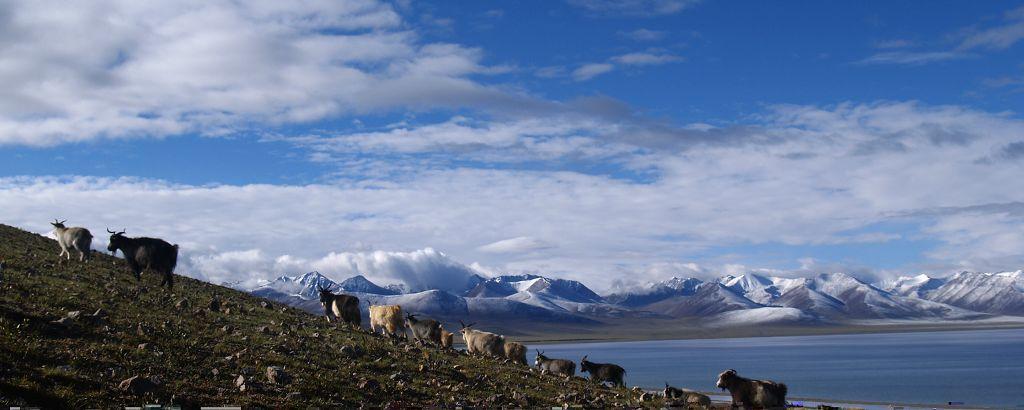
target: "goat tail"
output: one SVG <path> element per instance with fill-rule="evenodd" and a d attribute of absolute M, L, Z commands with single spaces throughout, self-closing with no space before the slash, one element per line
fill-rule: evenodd
<path fill-rule="evenodd" d="M 173 272 L 173 270 L 176 266 L 178 257 L 179 249 L 179 245 L 177 244 L 172 245 L 174 251 L 172 254 L 170 262 L 171 269 Z"/>

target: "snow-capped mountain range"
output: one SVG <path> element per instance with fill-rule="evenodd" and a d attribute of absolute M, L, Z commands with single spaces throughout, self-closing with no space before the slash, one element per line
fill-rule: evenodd
<path fill-rule="evenodd" d="M 402 286 L 381 287 L 360 275 L 337 282 L 317 272 L 294 276 L 283 276 L 247 291 L 320 314 L 317 290 L 321 287 L 358 296 L 365 307 L 372 304 L 397 304 L 409 311 L 450 320 L 527 319 L 531 321 L 554 323 L 598 323 L 604 318 L 697 318 L 710 326 L 779 323 L 815 324 L 882 319 L 917 320 L 963 320 L 987 318 L 1000 315 L 1024 316 L 1024 271 L 995 273 L 963 272 L 948 278 L 933 278 L 923 275 L 902 278 L 879 284 L 870 284 L 843 273 L 827 273 L 805 278 L 788 278 L 751 274 L 724 277 L 707 281 L 691 278 L 674 278 L 627 292 L 599 295 L 580 282 L 526 274 L 473 278 L 462 291 L 436 289 L 410 293 Z"/>

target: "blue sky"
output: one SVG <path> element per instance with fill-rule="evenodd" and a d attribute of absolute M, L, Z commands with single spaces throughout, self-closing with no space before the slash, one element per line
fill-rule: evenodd
<path fill-rule="evenodd" d="M 602 289 L 677 276 L 711 276 L 756 271 L 787 276 L 842 269 L 875 281 L 905 274 L 1018 269 L 1024 261 L 1024 191 L 1019 180 L 1024 136 L 1024 4 L 1016 2 L 740 2 L 672 0 L 509 2 L 354 2 L 162 3 L 112 2 L 73 6 L 17 1 L 0 5 L 0 79 L 13 86 L 0 99 L 0 198 L 5 222 L 43 233 L 57 215 L 98 230 L 136 220 L 129 233 L 169 236 L 186 249 L 185 273 L 214 281 L 249 281 L 314 269 L 340 277 L 357 272 L 391 283 L 410 270 L 443 280 L 447 267 L 457 266 L 483 273 L 534 272 L 577 279 Z"/>

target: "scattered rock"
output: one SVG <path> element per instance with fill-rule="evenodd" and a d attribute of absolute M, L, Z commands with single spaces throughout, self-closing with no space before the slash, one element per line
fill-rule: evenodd
<path fill-rule="evenodd" d="M 229 325 L 224 325 L 221 330 L 226 333 L 230 333 L 234 330 L 233 326 Z"/>
<path fill-rule="evenodd" d="M 217 376 L 219 376 L 220 370 L 216 368 L 212 369 L 211 370 L 211 374 L 216 377 Z"/>
<path fill-rule="evenodd" d="M 354 359 L 363 356 L 363 351 L 360 347 L 356 346 L 350 346 L 346 345 L 341 347 L 340 351 L 342 354 Z"/>
<path fill-rule="evenodd" d="M 138 349 L 142 350 L 146 350 L 148 347 L 148 343 L 142 343 L 138 345 Z"/>
<path fill-rule="evenodd" d="M 264 334 L 270 334 L 271 332 L 269 327 L 267 326 L 261 326 L 257 329 L 259 333 Z"/>
<path fill-rule="evenodd" d="M 141 395 L 157 390 L 158 384 L 148 378 L 140 376 L 134 376 L 123 381 L 117 386 L 121 390 L 136 395 Z"/>
<path fill-rule="evenodd" d="M 260 301 L 260 306 L 263 308 L 271 308 L 271 306 L 269 302 L 265 301 Z"/>
<path fill-rule="evenodd" d="M 284 371 L 281 367 L 277 366 L 268 366 L 266 370 L 266 375 L 269 382 L 273 384 L 289 384 L 293 378 L 289 374 Z"/>
<path fill-rule="evenodd" d="M 226 315 L 230 315 L 231 313 L 231 308 L 227 308 L 225 309 L 224 309 L 223 313 Z"/>
<path fill-rule="evenodd" d="M 189 308 L 190 304 L 187 298 L 183 298 L 179 300 L 178 300 L 176 304 L 174 305 L 176 309 L 180 310 Z"/>
<path fill-rule="evenodd" d="M 368 391 L 378 390 L 380 386 L 378 382 L 372 379 L 364 379 L 360 381 L 357 387 L 361 390 Z"/>

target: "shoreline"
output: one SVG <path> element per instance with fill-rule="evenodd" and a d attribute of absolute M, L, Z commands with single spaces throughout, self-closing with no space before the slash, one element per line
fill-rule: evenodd
<path fill-rule="evenodd" d="M 733 339 L 768 337 L 813 336 L 910 333 L 947 332 L 1016 329 L 1024 329 L 1024 317 L 1018 321 L 1012 320 L 995 322 L 953 323 L 889 324 L 852 324 L 833 326 L 779 327 L 772 328 L 754 327 L 747 328 L 701 329 L 681 329 L 677 332 L 664 332 L 655 334 L 641 332 L 633 334 L 610 330 L 605 336 L 546 333 L 513 337 L 518 341 L 545 345 L 587 343 L 605 343 L 682 340 Z"/>

